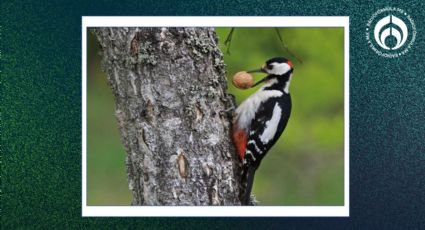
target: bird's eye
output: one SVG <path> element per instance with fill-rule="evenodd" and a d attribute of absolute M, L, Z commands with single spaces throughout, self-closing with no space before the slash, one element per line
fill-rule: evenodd
<path fill-rule="evenodd" d="M 273 65 L 269 65 L 266 67 L 270 70 L 272 70 L 274 66 Z"/>

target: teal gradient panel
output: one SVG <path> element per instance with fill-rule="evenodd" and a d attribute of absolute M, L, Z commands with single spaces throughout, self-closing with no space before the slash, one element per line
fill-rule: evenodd
<path fill-rule="evenodd" d="M 284 1 L 133 1 L 69 1 L 11 1 L 3 0 L 1 4 L 1 150 L 2 157 L 1 172 L 1 207 L 2 229 L 29 228 L 78 229 L 82 228 L 163 229 L 215 229 L 274 229 L 289 228 L 314 229 L 318 228 L 353 229 L 412 229 L 425 226 L 425 78 L 424 1 Z M 163 15 L 206 15 L 342 16 L 350 16 L 350 218 L 81 218 L 81 16 L 121 16 Z M 394 6 L 405 10 L 416 21 L 417 33 L 416 42 L 408 54 L 395 59 L 388 59 L 378 56 L 366 45 L 365 32 L 367 20 L 376 10 L 387 6 Z"/>

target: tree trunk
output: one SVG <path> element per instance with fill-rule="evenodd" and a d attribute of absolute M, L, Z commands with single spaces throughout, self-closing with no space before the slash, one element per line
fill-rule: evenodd
<path fill-rule="evenodd" d="M 127 167 L 129 187 L 133 195 L 133 205 L 240 205 L 240 165 L 236 158 L 230 136 L 231 118 L 225 111 L 233 106 L 232 99 L 227 93 L 227 83 L 225 77 L 225 67 L 214 29 L 210 28 L 131 28 L 97 28 L 93 29 L 101 45 L 103 58 L 102 65 L 107 75 L 115 97 L 117 118 L 123 144 L 127 153 L 126 163 Z"/>

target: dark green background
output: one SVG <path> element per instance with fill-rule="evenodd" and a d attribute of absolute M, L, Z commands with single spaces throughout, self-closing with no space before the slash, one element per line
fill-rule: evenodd
<path fill-rule="evenodd" d="M 374 229 L 417 228 L 425 225 L 425 192 L 425 109 L 424 42 L 425 2 L 419 1 L 385 1 L 361 3 L 357 1 L 349 2 L 322 1 L 315 4 L 310 1 L 251 1 L 242 3 L 237 1 L 206 1 L 195 3 L 191 1 L 176 3 L 165 1 L 140 1 L 133 3 L 122 1 L 73 2 L 23 1 L 15 2 L 1 1 L 1 87 L 2 189 L 1 203 L 2 228 L 105 228 L 109 224 L 111 228 L 203 228 L 210 224 L 217 228 L 253 229 L 264 228 L 349 228 L 356 229 L 369 227 Z M 324 15 L 350 15 L 350 218 L 119 218 L 81 218 L 81 19 L 82 15 Z M 365 28 L 368 19 L 377 10 L 386 6 L 395 6 L 406 10 L 416 22 L 417 40 L 408 54 L 396 59 L 388 59 L 378 56 L 366 45 Z"/>

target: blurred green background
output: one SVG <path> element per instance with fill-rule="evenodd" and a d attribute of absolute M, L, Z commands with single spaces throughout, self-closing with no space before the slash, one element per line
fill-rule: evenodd
<path fill-rule="evenodd" d="M 264 159 L 256 175 L 253 190 L 261 205 L 344 205 L 344 154 L 343 150 L 344 144 L 344 28 L 280 28 L 279 30 L 287 47 L 303 60 L 302 64 L 286 52 L 274 28 L 235 28 L 230 49 L 230 55 L 226 54 L 226 47 L 223 43 L 231 28 L 216 28 L 227 67 L 228 88 L 231 94 L 235 95 L 238 104 L 260 87 L 250 90 L 238 90 L 231 83 L 232 75 L 238 71 L 259 68 L 269 58 L 280 56 L 286 57 L 294 62 L 295 68 L 290 89 L 293 107 L 291 117 L 284 134 Z M 88 205 L 131 205 L 131 196 L 126 179 L 125 152 L 121 143 L 114 113 L 114 100 L 105 75 L 100 68 L 99 46 L 94 36 L 89 32 L 88 47 L 87 112 L 87 174 L 88 180 L 87 189 Z M 258 74 L 255 79 L 260 79 L 264 75 Z"/>

